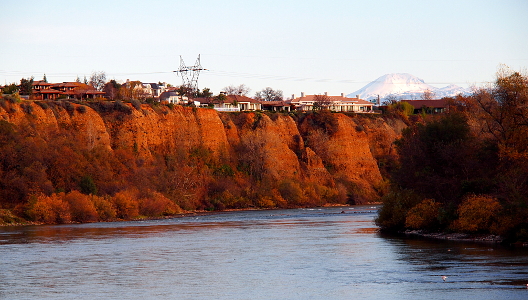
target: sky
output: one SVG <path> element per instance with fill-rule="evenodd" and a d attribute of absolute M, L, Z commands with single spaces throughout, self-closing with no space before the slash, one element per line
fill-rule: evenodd
<path fill-rule="evenodd" d="M 42 79 L 45 73 L 49 82 L 73 81 L 78 77 L 89 77 L 94 72 L 104 71 L 108 79 L 120 81 L 165 82 L 175 85 L 182 85 L 182 78 L 177 75 L 181 57 L 187 66 L 193 66 L 199 54 L 202 67 L 208 70 L 200 73 L 198 83 L 200 89 L 207 87 L 216 95 L 226 86 L 244 84 L 251 89 L 250 96 L 267 87 L 283 91 L 285 97 L 302 93 L 338 95 L 352 93 L 381 76 L 391 73 L 410 73 L 437 87 L 455 84 L 463 87 L 482 86 L 494 80 L 498 67 L 503 64 L 516 71 L 525 71 L 528 63 L 528 0 L 371 0 L 367 1 L 341 0 L 270 0 L 264 1 L 242 0 L 151 0 L 147 1 L 95 0 L 85 1 L 45 0 L 0 0 L 2 15 L 0 19 L 0 84 L 19 82 L 21 78 Z"/>

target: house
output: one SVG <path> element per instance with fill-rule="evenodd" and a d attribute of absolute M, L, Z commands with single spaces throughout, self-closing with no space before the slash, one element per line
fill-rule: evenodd
<path fill-rule="evenodd" d="M 284 100 L 282 101 L 261 101 L 261 106 L 263 110 L 274 111 L 292 111 L 294 108 L 291 103 L 291 100 Z"/>
<path fill-rule="evenodd" d="M 241 111 L 253 111 L 260 110 L 262 109 L 261 104 L 261 102 L 252 98 L 246 96 L 238 95 L 227 95 L 227 103 L 240 108 Z"/>
<path fill-rule="evenodd" d="M 214 110 L 227 112 L 231 111 L 252 111 L 261 110 L 262 108 L 261 102 L 252 98 L 246 96 L 236 95 L 226 95 L 226 100 L 219 102 L 216 97 L 202 98 L 198 98 L 193 100 L 199 101 L 201 106 L 213 106 Z"/>
<path fill-rule="evenodd" d="M 34 81 L 33 84 L 33 99 L 38 100 L 54 100 L 63 98 L 64 99 L 94 99 L 104 97 L 105 93 L 97 90 L 89 85 L 77 82 L 49 83 L 42 81 Z"/>
<path fill-rule="evenodd" d="M 142 84 L 144 91 L 147 96 L 148 97 L 159 98 L 164 92 L 168 91 L 168 85 L 164 82 L 162 83 L 144 83 Z"/>
<path fill-rule="evenodd" d="M 170 104 L 187 104 L 189 100 L 190 99 L 186 96 L 181 96 L 178 92 L 174 91 L 165 91 L 160 94 L 159 99 L 161 102 L 165 102 L 165 101 Z"/>
<path fill-rule="evenodd" d="M 345 97 L 343 93 L 339 96 L 328 96 L 326 92 L 324 95 L 304 95 L 304 93 L 301 93 L 301 97 L 295 98 L 291 101 L 291 105 L 295 106 L 296 109 L 302 111 L 310 111 L 318 106 L 325 107 L 331 111 L 340 112 L 355 112 L 360 113 L 373 112 L 373 108 L 374 104 L 368 101 L 358 98 L 349 98 Z"/>
<path fill-rule="evenodd" d="M 414 107 L 414 113 L 417 114 L 424 112 L 428 114 L 434 114 L 441 113 L 445 112 L 448 106 L 448 101 L 445 99 L 441 99 L 437 100 L 401 100 L 402 102 L 406 102 L 410 104 Z"/>

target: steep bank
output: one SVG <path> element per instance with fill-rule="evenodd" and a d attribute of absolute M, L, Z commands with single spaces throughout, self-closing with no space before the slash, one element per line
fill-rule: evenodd
<path fill-rule="evenodd" d="M 90 178 L 100 195 L 114 196 L 119 192 L 134 190 L 137 197 L 149 197 L 151 191 L 158 192 L 185 209 L 218 209 L 252 207 L 283 207 L 321 205 L 327 203 L 364 203 L 378 200 L 384 179 L 378 165 L 380 160 L 393 155 L 392 142 L 399 136 L 403 123 L 397 120 L 386 120 L 380 117 L 321 113 L 299 115 L 252 113 L 219 113 L 210 109 L 143 105 L 135 107 L 124 103 L 109 103 L 27 102 L 20 104 L 3 102 L 0 111 L 0 118 L 13 126 L 18 138 L 30 148 L 43 152 L 31 158 L 16 150 L 13 155 L 28 169 L 39 174 L 27 179 L 24 172 L 16 176 L 30 182 L 15 189 L 5 188 L 0 199 L 4 207 L 9 208 L 25 202 L 31 194 L 39 193 L 68 192 L 81 189 L 83 179 Z M 6 164 L 2 165 L 5 172 L 20 172 Z M 32 159 L 37 159 L 43 159 L 37 166 Z M 63 156 L 72 155 L 70 161 Z"/>

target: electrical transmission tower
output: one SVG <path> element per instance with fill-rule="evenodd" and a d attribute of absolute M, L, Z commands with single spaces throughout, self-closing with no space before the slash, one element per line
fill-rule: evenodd
<path fill-rule="evenodd" d="M 207 69 L 202 68 L 200 60 L 200 56 L 199 54 L 194 66 L 186 66 L 180 54 L 180 66 L 178 70 L 174 71 L 182 77 L 183 86 L 187 88 L 191 91 L 196 93 L 198 90 L 198 79 L 200 71 L 203 71 Z"/>

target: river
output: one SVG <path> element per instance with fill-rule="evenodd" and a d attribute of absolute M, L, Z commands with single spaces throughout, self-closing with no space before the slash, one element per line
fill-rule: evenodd
<path fill-rule="evenodd" d="M 377 208 L 372 205 L 334 208 L 231 212 L 160 220 L 47 226 L 0 227 L 0 299 L 255 299 L 513 299 L 528 299 L 528 250 L 470 243 L 424 240 L 379 235 L 373 222 Z M 445 283 L 440 276 L 447 276 Z"/>

